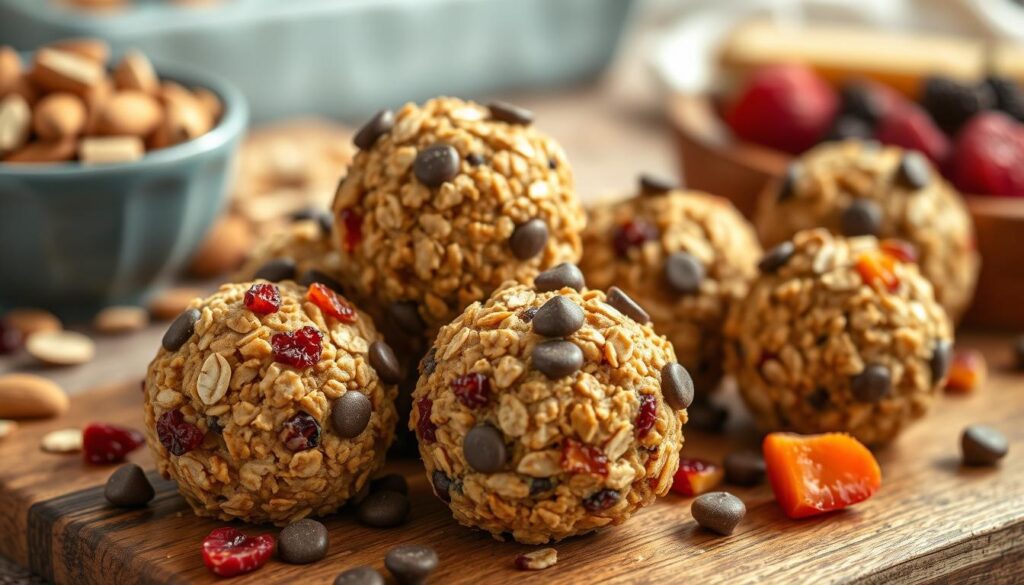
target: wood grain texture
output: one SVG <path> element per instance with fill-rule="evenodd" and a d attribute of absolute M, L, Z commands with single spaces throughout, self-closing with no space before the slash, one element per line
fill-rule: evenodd
<path fill-rule="evenodd" d="M 418 461 L 397 461 L 388 466 L 409 478 L 414 512 L 408 525 L 396 530 L 376 530 L 359 526 L 347 511 L 330 518 L 331 542 L 329 558 L 310 566 L 293 566 L 274 561 L 256 573 L 233 579 L 231 583 L 329 583 L 342 570 L 367 563 L 383 571 L 383 556 L 392 546 L 409 542 L 429 543 L 438 550 L 442 561 L 434 583 L 489 583 L 512 579 L 528 583 L 577 583 L 584 581 L 627 583 L 856 583 L 871 584 L 1012 583 L 1024 580 L 1024 376 L 1011 371 L 1008 337 L 971 337 L 968 343 L 985 351 L 991 370 L 989 383 L 973 397 L 942 397 L 930 417 L 911 427 L 896 444 L 878 453 L 884 476 L 882 490 L 870 501 L 844 512 L 802 521 L 790 521 L 777 509 L 768 486 L 732 489 L 748 506 L 748 515 L 732 537 L 720 538 L 697 528 L 690 515 L 688 499 L 669 494 L 622 526 L 557 544 L 559 564 L 545 571 L 527 574 L 513 569 L 513 557 L 534 547 L 500 542 L 456 524 L 432 493 Z M 218 581 L 202 565 L 198 543 L 218 523 L 195 518 L 169 482 L 154 478 L 158 496 L 146 510 L 116 510 L 105 504 L 101 486 L 115 467 L 89 467 L 77 456 L 39 453 L 38 440 L 46 431 L 101 420 L 139 426 L 142 417 L 137 382 L 75 397 L 71 413 L 62 420 L 29 424 L 0 446 L 0 535 L 0 552 L 30 566 L 56 583 L 159 583 L 192 584 Z M 1011 454 L 997 469 L 967 469 L 959 465 L 958 439 L 963 425 L 981 421 L 1004 430 L 1011 442 Z M 739 415 L 721 437 L 688 431 L 684 454 L 717 461 L 738 445 L 757 445 L 758 436 Z M 151 470 L 148 452 L 139 451 L 131 459 Z M 241 527 L 250 534 L 277 530 L 272 527 Z M 736 412 L 735 393 L 723 397 Z"/>

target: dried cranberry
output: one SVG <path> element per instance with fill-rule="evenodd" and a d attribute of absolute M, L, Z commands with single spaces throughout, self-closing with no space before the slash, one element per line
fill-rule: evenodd
<path fill-rule="evenodd" d="M 11 353 L 20 348 L 23 342 L 23 337 L 20 331 L 12 326 L 6 319 L 0 319 L 0 354 L 6 354 Z"/>
<path fill-rule="evenodd" d="M 615 505 L 621 499 L 621 495 L 617 491 L 609 489 L 603 489 L 584 499 L 583 504 L 586 509 L 591 512 L 599 512 L 607 509 Z"/>
<path fill-rule="evenodd" d="M 689 497 L 700 495 L 714 489 L 724 479 L 724 468 L 711 462 L 698 459 L 680 458 L 678 469 L 673 478 L 672 491 L 678 494 Z"/>
<path fill-rule="evenodd" d="M 525 323 L 531 323 L 539 309 L 538 307 L 531 307 L 519 313 L 518 317 Z"/>
<path fill-rule="evenodd" d="M 89 463 L 98 465 L 123 462 L 128 454 L 143 445 L 145 441 L 144 436 L 136 430 L 124 427 L 102 423 L 91 423 L 83 430 L 83 451 L 85 460 Z"/>
<path fill-rule="evenodd" d="M 362 240 L 362 216 L 356 211 L 349 209 L 345 209 L 340 213 L 344 230 L 344 235 L 343 239 L 345 251 L 351 253 L 358 245 Z"/>
<path fill-rule="evenodd" d="M 180 456 L 198 447 L 203 441 L 204 433 L 194 424 L 187 422 L 179 409 L 162 413 L 157 422 L 157 434 L 161 443 L 172 455 Z"/>
<path fill-rule="evenodd" d="M 289 333 L 278 333 L 272 336 L 271 343 L 275 361 L 289 365 L 296 368 L 305 368 L 313 366 L 319 362 L 322 351 L 322 333 L 313 326 L 305 326 L 297 331 Z"/>
<path fill-rule="evenodd" d="M 646 242 L 658 238 L 660 234 L 657 227 L 645 221 L 639 219 L 635 219 L 626 222 L 619 226 L 615 231 L 613 235 L 613 244 L 617 254 L 621 257 L 626 257 L 631 249 L 642 245 Z"/>
<path fill-rule="evenodd" d="M 287 449 L 294 452 L 316 448 L 320 444 L 321 427 L 318 421 L 311 415 L 303 411 L 300 411 L 290 419 L 284 422 L 279 438 Z"/>
<path fill-rule="evenodd" d="M 421 440 L 428 444 L 436 442 L 436 425 L 430 419 L 432 411 L 432 401 L 428 398 L 420 398 L 416 404 L 419 414 L 417 425 L 418 434 Z"/>
<path fill-rule="evenodd" d="M 642 438 L 646 436 L 654 426 L 656 420 L 657 400 L 654 395 L 646 394 L 641 394 L 639 410 L 636 420 L 635 425 L 637 437 Z"/>
<path fill-rule="evenodd" d="M 276 285 L 267 283 L 259 283 L 251 286 L 244 296 L 244 306 L 254 313 L 262 315 L 274 313 L 278 311 L 281 303 L 281 299 L 278 287 Z"/>
<path fill-rule="evenodd" d="M 315 282 L 309 286 L 307 294 L 307 299 L 314 303 L 325 313 L 345 323 L 351 323 L 355 322 L 357 318 L 357 314 L 353 307 L 345 300 L 327 286 L 319 282 Z"/>
<path fill-rule="evenodd" d="M 585 444 L 574 439 L 566 439 L 562 447 L 561 468 L 570 473 L 586 473 L 601 476 L 608 476 L 608 458 L 599 448 Z"/>
<path fill-rule="evenodd" d="M 460 402 L 468 408 L 477 408 L 485 406 L 489 402 L 490 396 L 490 386 L 489 379 L 481 373 L 471 373 L 459 377 L 454 380 L 452 384 L 453 391 Z"/>
<path fill-rule="evenodd" d="M 250 572 L 260 568 L 270 559 L 274 552 L 276 543 L 275 538 L 269 534 L 249 537 L 232 527 L 224 527 L 213 530 L 202 542 L 202 552 L 204 564 L 213 573 L 222 577 L 230 577 Z"/>

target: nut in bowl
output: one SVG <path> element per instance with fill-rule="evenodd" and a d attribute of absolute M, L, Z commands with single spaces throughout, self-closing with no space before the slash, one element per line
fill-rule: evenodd
<path fill-rule="evenodd" d="M 5 50 L 4 67 L 16 67 L 14 85 L 0 89 L 0 143 L 8 145 L 0 163 L 0 194 L 4 198 L 0 219 L 0 245 L 9 259 L 0 266 L 0 305 L 44 305 L 61 312 L 88 312 L 105 305 L 138 301 L 155 281 L 176 271 L 189 258 L 223 205 L 231 161 L 248 121 L 248 105 L 240 92 L 227 82 L 187 68 L 158 65 L 154 70 L 139 66 L 142 54 L 129 52 L 108 76 L 102 50 L 90 67 L 78 44 L 60 43 L 13 61 Z M 188 98 L 217 111 L 204 126 L 178 105 Z M 147 119 L 146 128 L 125 127 Z M 12 132 L 5 124 L 21 124 Z M 103 48 L 101 42 L 86 45 Z"/>

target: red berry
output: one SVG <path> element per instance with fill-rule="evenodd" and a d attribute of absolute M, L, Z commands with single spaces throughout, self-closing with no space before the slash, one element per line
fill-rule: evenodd
<path fill-rule="evenodd" d="M 306 297 L 318 307 L 326 314 L 335 318 L 345 323 L 351 323 L 355 322 L 357 318 L 357 314 L 353 307 L 342 297 L 325 285 L 317 281 L 309 286 Z"/>
<path fill-rule="evenodd" d="M 635 424 L 636 433 L 637 437 L 642 438 L 646 436 L 654 426 L 656 419 L 657 400 L 654 395 L 646 394 L 641 394 L 639 410 Z"/>
<path fill-rule="evenodd" d="M 85 459 L 88 463 L 100 465 L 123 462 L 128 454 L 143 445 L 145 441 L 144 436 L 136 430 L 124 427 L 102 423 L 91 423 L 83 430 L 83 451 Z"/>
<path fill-rule="evenodd" d="M 911 102 L 903 102 L 892 110 L 878 125 L 876 138 L 884 144 L 898 146 L 906 149 L 919 151 L 930 159 L 936 166 L 941 166 L 950 154 L 950 144 L 948 138 L 934 123 L 925 111 Z"/>
<path fill-rule="evenodd" d="M 244 303 L 247 308 L 254 313 L 264 315 L 274 313 L 278 311 L 280 307 L 281 300 L 278 288 L 276 285 L 265 283 L 253 284 L 244 296 Z"/>
<path fill-rule="evenodd" d="M 673 478 L 672 491 L 687 497 L 695 496 L 710 491 L 720 483 L 724 476 L 724 468 L 712 463 L 697 459 L 680 458 L 679 467 Z"/>
<path fill-rule="evenodd" d="M 204 563 L 209 570 L 218 576 L 227 577 L 235 576 L 253 571 L 265 565 L 274 553 L 276 542 L 272 535 L 265 534 L 250 538 L 233 527 L 224 527 L 213 530 L 202 542 L 202 551 Z"/>
<path fill-rule="evenodd" d="M 797 65 L 779 65 L 760 68 L 752 74 L 738 97 L 726 113 L 726 121 L 738 138 L 794 154 L 799 154 L 816 144 L 829 129 L 838 108 L 838 99 L 833 89 L 809 68 Z"/>
<path fill-rule="evenodd" d="M 591 512 L 597 512 L 605 510 L 615 505 L 621 499 L 621 495 L 617 491 L 610 489 L 603 489 L 587 497 L 583 502 L 584 507 Z"/>
<path fill-rule="evenodd" d="M 617 227 L 613 235 L 613 245 L 617 253 L 621 257 L 626 257 L 632 248 L 641 246 L 646 242 L 658 238 L 660 233 L 657 227 L 645 221 L 638 219 L 628 221 Z"/>
<path fill-rule="evenodd" d="M 350 209 L 346 209 L 341 211 L 342 224 L 344 228 L 343 240 L 345 251 L 351 253 L 358 245 L 362 240 L 362 216 L 356 211 Z"/>
<path fill-rule="evenodd" d="M 432 411 L 432 401 L 428 398 L 422 398 L 417 401 L 416 406 L 419 414 L 417 422 L 417 428 L 418 434 L 421 440 L 428 444 L 436 442 L 436 426 L 430 419 Z"/>
<path fill-rule="evenodd" d="M 279 435 L 280 439 L 287 449 L 294 452 L 306 450 L 317 447 L 320 441 L 321 427 L 318 421 L 311 415 L 300 410 L 296 415 L 283 423 L 283 428 Z"/>
<path fill-rule="evenodd" d="M 916 246 L 907 241 L 899 239 L 883 239 L 879 245 L 880 249 L 886 254 L 904 263 L 916 263 L 918 259 L 918 252 Z"/>
<path fill-rule="evenodd" d="M 278 333 L 272 336 L 271 343 L 275 361 L 297 368 L 307 368 L 319 363 L 322 351 L 322 333 L 313 326 L 305 326 L 297 331 L 288 333 Z"/>
<path fill-rule="evenodd" d="M 561 468 L 570 473 L 586 473 L 601 476 L 608 476 L 608 460 L 606 455 L 598 448 L 570 438 L 564 441 L 562 448 Z"/>
<path fill-rule="evenodd" d="M 490 396 L 490 388 L 489 379 L 482 374 L 476 373 L 472 373 L 457 377 L 451 385 L 456 396 L 462 404 L 469 408 L 478 408 L 484 406 L 489 402 Z"/>
<path fill-rule="evenodd" d="M 998 112 L 984 112 L 972 118 L 957 136 L 952 163 L 952 180 L 961 191 L 1002 196 L 1024 197 L 1024 127 L 1005 114 Z"/>
<path fill-rule="evenodd" d="M 157 422 L 157 435 L 161 443 L 172 455 L 180 456 L 198 447 L 204 439 L 204 433 L 194 424 L 187 422 L 179 409 L 162 413 Z"/>

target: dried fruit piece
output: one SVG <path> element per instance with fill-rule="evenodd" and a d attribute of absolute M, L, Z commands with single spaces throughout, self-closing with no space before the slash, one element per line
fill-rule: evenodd
<path fill-rule="evenodd" d="M 356 321 L 357 315 L 353 307 L 343 298 L 322 283 L 314 282 L 309 287 L 307 294 L 307 299 L 311 301 L 325 313 L 345 323 L 352 323 Z"/>
<path fill-rule="evenodd" d="M 557 564 L 557 550 L 553 548 L 543 548 L 531 552 L 518 555 L 515 560 L 515 565 L 518 570 L 542 570 Z"/>
<path fill-rule="evenodd" d="M 318 421 L 311 415 L 303 411 L 299 411 L 290 419 L 284 422 L 279 437 L 286 448 L 294 452 L 306 450 L 317 447 L 320 443 L 321 427 Z"/>
<path fill-rule="evenodd" d="M 613 506 L 620 501 L 621 496 L 617 491 L 610 489 L 602 489 L 587 497 L 583 502 L 584 508 L 591 512 L 599 512 L 607 509 Z"/>
<path fill-rule="evenodd" d="M 272 336 L 271 343 L 275 361 L 297 368 L 306 368 L 311 367 L 319 362 L 322 351 L 322 333 L 313 326 L 305 326 L 297 331 L 288 333 L 278 333 Z"/>
<path fill-rule="evenodd" d="M 696 496 L 707 492 L 718 486 L 724 478 L 724 470 L 721 466 L 704 460 L 688 458 L 680 458 L 679 467 L 673 478 L 672 491 L 678 494 L 688 497 Z"/>
<path fill-rule="evenodd" d="M 203 442 L 204 434 L 195 424 L 187 422 L 179 409 L 165 412 L 159 417 L 156 427 L 158 438 L 163 446 L 173 455 L 180 456 L 198 447 Z"/>
<path fill-rule="evenodd" d="M 916 263 L 918 260 L 918 250 L 913 244 L 907 241 L 899 239 L 884 239 L 879 243 L 879 247 L 883 253 L 895 259 L 905 263 Z"/>
<path fill-rule="evenodd" d="M 356 211 L 349 209 L 341 210 L 340 216 L 344 227 L 343 240 L 345 251 L 350 253 L 353 252 L 358 245 L 362 240 L 362 216 Z"/>
<path fill-rule="evenodd" d="M 273 555 L 276 543 L 274 537 L 269 534 L 249 537 L 232 527 L 224 527 L 213 530 L 203 541 L 202 546 L 203 561 L 207 568 L 216 575 L 224 577 L 232 577 L 253 571 L 263 566 Z"/>
<path fill-rule="evenodd" d="M 891 293 L 899 288 L 900 282 L 894 270 L 895 261 L 892 256 L 878 251 L 868 251 L 860 254 L 856 261 L 856 268 L 865 284 L 878 287 L 883 287 Z"/>
<path fill-rule="evenodd" d="M 569 473 L 586 473 L 599 476 L 608 476 L 608 458 L 599 448 L 586 444 L 574 439 L 569 438 L 564 441 L 562 448 L 561 465 L 562 469 Z"/>
<path fill-rule="evenodd" d="M 422 398 L 417 401 L 416 406 L 419 414 L 417 422 L 417 430 L 420 440 L 424 441 L 427 445 L 436 442 L 436 426 L 430 419 L 432 409 L 433 401 L 428 398 Z"/>
<path fill-rule="evenodd" d="M 802 518 L 841 509 L 870 498 L 881 486 L 881 471 L 872 453 L 852 436 L 842 433 L 830 433 L 804 436 L 788 433 L 771 433 L 764 439 L 763 448 L 768 476 L 776 499 L 785 513 L 792 518 Z"/>
<path fill-rule="evenodd" d="M 460 402 L 468 408 L 474 409 L 485 406 L 489 402 L 490 396 L 490 386 L 489 379 L 481 373 L 471 373 L 459 377 L 454 380 L 452 384 L 453 391 Z"/>
<path fill-rule="evenodd" d="M 613 245 L 617 253 L 621 257 L 626 257 L 631 249 L 637 247 L 641 246 L 646 242 L 658 238 L 660 233 L 657 227 L 641 219 L 634 219 L 621 224 L 615 231 L 613 235 Z"/>
<path fill-rule="evenodd" d="M 90 423 L 82 433 L 82 443 L 85 460 L 92 464 L 104 464 L 123 462 L 127 454 L 142 446 L 145 440 L 143 435 L 134 429 L 102 423 Z"/>
<path fill-rule="evenodd" d="M 987 363 L 984 357 L 980 352 L 970 349 L 956 349 L 954 353 L 945 388 L 947 392 L 963 394 L 971 393 L 983 385 L 987 377 Z"/>
<path fill-rule="evenodd" d="M 656 419 L 657 400 L 655 396 L 650 394 L 640 394 L 640 403 L 635 425 L 636 434 L 638 438 L 642 438 L 646 436 L 654 426 Z"/>
<path fill-rule="evenodd" d="M 254 313 L 263 315 L 275 313 L 279 310 L 281 302 L 280 292 L 277 286 L 269 283 L 258 283 L 252 285 L 249 290 L 245 293 L 244 300 L 244 306 Z"/>

